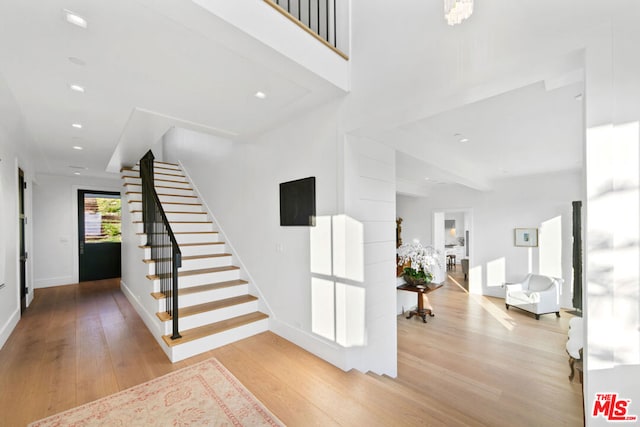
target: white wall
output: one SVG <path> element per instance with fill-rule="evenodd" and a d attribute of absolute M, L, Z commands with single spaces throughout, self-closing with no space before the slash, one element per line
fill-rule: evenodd
<path fill-rule="evenodd" d="M 103 179 L 78 176 L 71 177 L 48 175 L 38 175 L 37 183 L 34 187 L 34 232 L 36 237 L 33 255 L 35 268 L 34 273 L 34 286 L 38 288 L 78 283 L 78 250 L 77 193 L 78 189 L 100 190 L 120 192 L 123 188 L 119 178 L 112 179 Z"/>
<path fill-rule="evenodd" d="M 421 197 L 398 194 L 396 198 L 396 216 L 403 218 L 401 237 L 404 244 L 410 242 L 417 240 L 424 244 L 428 245 L 432 245 L 431 230 L 432 217 L 430 212 L 425 211 L 425 207 L 426 198 Z"/>
<path fill-rule="evenodd" d="M 473 255 L 470 260 L 469 288 L 471 292 L 500 297 L 504 297 L 503 281 L 516 281 L 523 278 L 528 272 L 549 274 L 549 268 L 560 273 L 565 280 L 561 300 L 561 306 L 571 307 L 572 260 L 571 256 L 572 246 L 571 227 L 572 201 L 581 199 L 583 192 L 581 172 L 556 173 L 531 177 L 522 177 L 496 182 L 493 192 L 481 192 L 458 186 L 434 190 L 429 198 L 412 197 L 398 195 L 397 216 L 405 217 L 403 239 L 422 237 L 421 241 L 431 242 L 433 230 L 430 220 L 434 212 L 450 209 L 473 209 L 473 233 L 470 240 Z M 539 228 L 542 247 L 536 248 L 514 247 L 514 228 Z M 539 253 L 561 246 L 560 257 L 552 257 L 555 252 L 541 258 Z M 543 242 L 546 235 L 546 247 Z"/>
<path fill-rule="evenodd" d="M 164 158 L 170 162 L 180 161 L 198 189 L 201 197 L 211 209 L 214 217 L 273 311 L 274 315 L 270 322 L 273 331 L 340 367 L 346 366 L 345 351 L 336 343 L 312 332 L 311 310 L 310 227 L 280 227 L 279 216 L 279 183 L 311 176 L 316 176 L 316 212 L 318 217 L 330 217 L 339 213 L 338 192 L 338 159 L 343 156 L 338 150 L 342 145 L 337 136 L 336 106 L 332 105 L 317 110 L 306 116 L 299 117 L 278 129 L 261 135 L 249 142 L 234 142 L 177 128 L 165 136 Z"/>
<path fill-rule="evenodd" d="M 383 174 L 388 181 L 381 190 L 363 185 L 367 178 L 355 177 L 348 188 L 360 198 L 376 193 L 383 197 L 384 212 L 365 212 L 361 205 L 345 207 L 353 199 L 345 197 L 344 173 L 348 165 L 366 167 L 360 155 L 347 156 L 344 138 L 338 135 L 337 104 L 330 104 L 295 119 L 279 128 L 256 137 L 250 142 L 234 142 L 177 128 L 165 136 L 164 156 L 166 161 L 181 162 L 224 233 L 272 310 L 271 329 L 275 332 L 341 368 L 346 370 L 354 368 L 395 375 L 395 338 L 395 318 L 388 319 L 389 313 L 380 307 L 385 299 L 377 289 L 393 290 L 395 162 L 388 162 L 388 149 L 378 147 L 384 158 L 380 162 L 385 168 L 367 169 L 368 173 Z M 279 222 L 279 183 L 310 176 L 316 176 L 316 199 L 317 227 L 280 227 Z M 321 273 L 312 272 L 312 265 L 325 249 L 333 257 L 339 250 L 356 251 L 344 258 L 334 257 L 334 268 L 340 262 L 347 278 L 333 270 Z M 334 244 L 324 249 L 311 246 L 312 236 L 326 224 L 331 235 L 332 223 L 334 228 Z M 361 298 L 364 288 L 361 279 L 353 279 L 353 266 L 358 264 L 371 281 L 366 287 L 366 300 Z M 371 273 L 381 265 L 389 267 L 391 283 L 383 288 L 381 275 Z M 371 226 L 361 225 L 376 215 L 383 215 L 385 222 Z M 374 356 L 368 349 L 377 354 L 385 346 L 388 353 L 382 357 Z M 354 307 L 366 317 L 351 318 Z M 314 313 L 327 311 L 334 315 L 314 317 Z M 330 283 L 329 289 L 318 289 L 317 283 Z M 317 295 L 327 290 L 331 298 L 323 299 Z M 388 256 L 378 259 L 388 244 Z M 341 239 L 344 244 L 340 249 L 335 245 L 336 239 Z M 354 244 L 353 236 L 361 236 L 360 243 Z M 386 299 L 393 315 L 393 300 Z M 365 320 L 368 336 L 362 336 L 358 331 L 365 331 Z M 369 347 L 363 350 L 363 343 L 368 343 Z"/>
<path fill-rule="evenodd" d="M 0 348 L 4 345 L 20 318 L 19 236 L 18 197 L 18 167 L 24 171 L 27 188 L 25 192 L 25 211 L 27 218 L 27 224 L 25 228 L 26 250 L 32 254 L 33 241 L 32 224 L 32 190 L 33 172 L 32 159 L 28 149 L 30 142 L 24 130 L 23 120 L 18 106 L 0 74 Z M 29 289 L 27 305 L 33 300 L 33 259 L 28 259 L 26 265 L 26 285 Z"/>
<path fill-rule="evenodd" d="M 586 157 L 587 198 L 586 209 L 586 269 L 585 296 L 586 346 L 585 405 L 588 426 L 611 425 L 602 415 L 595 418 L 591 416 L 597 393 L 618 393 L 618 400 L 629 400 L 628 415 L 640 416 L 640 326 L 640 163 L 640 105 L 637 101 L 640 97 L 640 60 L 635 52 L 640 33 L 636 18 L 640 13 L 640 5 L 636 2 L 615 1 L 612 6 L 612 24 L 595 31 L 586 51 L 586 112 L 587 122 Z"/>
<path fill-rule="evenodd" d="M 366 322 L 363 327 L 362 335 L 366 344 L 351 355 L 352 366 L 362 371 L 370 371 L 395 377 L 397 373 L 397 343 L 396 308 L 394 300 L 396 296 L 395 258 L 395 153 L 393 149 L 365 138 L 347 136 L 345 145 L 344 168 L 344 194 L 345 214 L 356 221 L 362 228 L 363 255 L 361 263 L 362 275 L 360 280 L 354 280 L 359 275 L 346 275 L 352 282 L 347 282 L 365 298 L 364 315 Z M 358 306 L 355 298 L 346 305 L 347 310 L 351 312 Z"/>

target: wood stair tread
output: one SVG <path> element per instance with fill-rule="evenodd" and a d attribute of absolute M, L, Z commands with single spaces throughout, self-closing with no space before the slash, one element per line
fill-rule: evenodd
<path fill-rule="evenodd" d="M 208 254 L 200 255 L 184 256 L 181 258 L 183 262 L 184 261 L 200 259 L 215 258 L 228 257 L 232 256 L 231 254 L 227 253 L 221 253 L 219 254 Z M 143 262 L 147 264 L 155 263 L 156 261 L 152 259 L 144 259 Z M 162 261 L 170 261 L 170 258 L 163 258 L 159 260 Z"/>
<path fill-rule="evenodd" d="M 179 333 L 183 336 L 175 340 L 171 339 L 170 335 L 165 335 L 162 337 L 166 344 L 170 347 L 192 341 L 242 326 L 268 318 L 269 316 L 260 312 L 251 313 L 214 323 L 182 331 Z"/>
<path fill-rule="evenodd" d="M 174 166 L 179 167 L 181 166 L 178 164 L 167 162 L 156 160 L 154 160 L 154 164 L 162 164 Z M 137 166 L 139 166 L 139 163 L 134 164 Z"/>
<path fill-rule="evenodd" d="M 171 174 L 164 172 L 167 171 L 180 172 L 182 171 L 178 169 L 168 168 L 157 167 L 159 168 L 154 167 L 154 175 L 162 175 L 173 176 L 184 177 L 184 175 L 182 174 Z M 121 168 L 121 173 L 126 172 L 135 172 L 139 173 L 140 171 L 139 169 L 135 169 L 130 167 L 123 167 L 125 168 Z M 157 169 L 161 169 L 161 172 L 158 172 Z"/>
<path fill-rule="evenodd" d="M 193 270 L 182 271 L 178 272 L 178 277 L 185 277 L 197 275 L 222 272 L 227 271 L 239 270 L 239 267 L 235 266 L 225 266 L 223 267 L 217 267 Z M 150 280 L 156 280 L 161 279 L 161 276 L 156 274 L 157 275 L 147 275 L 146 277 Z M 170 274 L 166 274 L 163 276 L 170 276 Z"/>
<path fill-rule="evenodd" d="M 157 181 L 173 183 L 179 183 L 184 184 L 187 182 L 183 181 L 173 180 L 157 178 L 154 178 L 154 182 L 159 182 Z M 140 176 L 133 176 L 123 175 L 122 178 L 123 179 L 129 178 L 134 179 L 141 179 Z M 135 185 L 142 185 L 140 184 L 132 184 Z"/>
<path fill-rule="evenodd" d="M 172 205 L 191 206 L 202 206 L 202 204 L 200 203 L 195 203 L 177 202 L 161 202 L 162 205 Z M 133 200 L 128 200 L 128 203 L 142 203 L 142 200 L 138 200 L 137 199 Z"/>
<path fill-rule="evenodd" d="M 165 196 L 176 197 L 193 198 L 197 198 L 197 196 L 193 195 L 184 195 L 166 194 L 162 194 L 158 193 L 158 196 Z M 128 191 L 124 193 L 127 195 L 130 194 L 142 194 L 142 192 Z"/>
<path fill-rule="evenodd" d="M 210 291 L 232 287 L 242 285 L 248 284 L 248 282 L 241 279 L 231 280 L 232 281 L 219 282 L 185 288 L 179 289 L 178 292 L 179 297 L 182 296 L 194 294 L 202 292 Z M 165 295 L 161 292 L 154 292 L 150 295 L 157 300 L 164 299 Z"/>
<path fill-rule="evenodd" d="M 255 301 L 259 298 L 249 294 L 239 296 L 233 297 L 191 306 L 180 308 L 178 311 L 179 315 L 179 319 L 190 316 L 233 306 Z M 157 317 L 162 321 L 169 321 L 173 318 L 166 312 L 159 312 L 161 313 L 156 313 Z"/>
<path fill-rule="evenodd" d="M 193 188 L 187 187 L 164 186 L 162 185 L 155 185 L 156 190 L 157 189 L 173 189 L 178 190 L 193 191 Z M 122 185 L 125 187 L 131 186 L 140 187 L 142 186 L 142 184 L 126 183 Z"/>

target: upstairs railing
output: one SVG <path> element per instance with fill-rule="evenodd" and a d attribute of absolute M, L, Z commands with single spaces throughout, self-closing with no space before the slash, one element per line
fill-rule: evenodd
<path fill-rule="evenodd" d="M 341 46 L 343 43 L 339 32 L 339 28 L 343 28 L 340 21 L 342 13 L 340 11 L 344 0 L 263 0 L 267 3 L 286 16 L 306 31 L 321 41 L 345 59 L 348 59 L 346 52 L 346 46 Z"/>
<path fill-rule="evenodd" d="M 149 150 L 146 155 L 140 160 L 140 174 L 142 182 L 142 203 L 144 230 L 147 237 L 147 244 L 151 249 L 151 258 L 155 265 L 155 273 L 160 282 L 161 293 L 165 295 L 165 310 L 172 320 L 172 339 L 180 338 L 178 326 L 178 269 L 181 265 L 181 252 L 155 189 L 154 180 L 154 154 Z"/>

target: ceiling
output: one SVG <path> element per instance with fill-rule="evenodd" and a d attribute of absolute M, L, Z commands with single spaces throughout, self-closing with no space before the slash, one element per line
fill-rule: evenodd
<path fill-rule="evenodd" d="M 238 139 L 272 128 L 290 117 L 345 95 L 342 91 L 187 0 L 114 0 L 107 3 L 78 0 L 51 0 L 43 1 L 5 0 L 0 3 L 0 77 L 6 81 L 26 121 L 38 173 L 69 175 L 75 171 L 88 176 L 112 176 L 104 170 L 118 158 L 119 143 L 146 138 L 159 138 L 167 126 L 178 125 Z M 388 8 L 386 1 L 352 0 L 354 32 L 352 65 L 354 108 L 365 119 L 345 129 L 397 148 L 397 180 L 427 190 L 434 185 L 459 184 L 480 190 L 490 189 L 494 180 L 514 176 L 581 168 L 585 97 L 583 85 L 583 40 L 591 29 L 605 23 L 610 4 L 597 0 L 527 0 L 478 3 L 471 19 L 453 28 L 443 23 L 441 2 L 419 2 L 403 8 Z M 66 23 L 61 10 L 69 9 L 86 17 L 90 25 L 85 30 Z M 380 56 L 376 71 L 362 58 Z M 69 84 L 81 84 L 87 90 L 82 94 L 70 91 Z M 382 32 L 376 23 L 386 18 L 389 24 Z M 265 100 L 254 97 L 256 90 L 269 94 Z M 395 77 L 398 69 L 403 69 L 402 80 Z M 82 123 L 82 129 L 73 128 L 71 123 Z M 365 111 L 368 104 L 380 111 Z M 410 38 L 412 43 L 397 43 Z"/>
<path fill-rule="evenodd" d="M 428 188 L 434 185 L 451 184 L 460 184 L 480 190 L 490 189 L 494 180 L 515 176 L 540 174 L 581 168 L 583 160 L 583 89 L 582 81 L 548 91 L 543 82 L 531 85 L 405 124 L 377 133 L 376 138 L 397 149 L 401 154 L 397 156 L 397 178 Z"/>
<path fill-rule="evenodd" d="M 121 139 L 141 137 L 140 129 L 151 124 L 173 125 L 177 124 L 229 137 L 240 137 L 272 127 L 288 117 L 342 95 L 342 91 L 208 13 L 190 1 L 114 0 L 107 3 L 75 0 L 57 0 L 37 1 L 5 0 L 0 3 L 0 77 L 6 81 L 24 117 L 31 141 L 37 173 L 69 175 L 74 172 L 89 176 L 110 176 L 105 170 Z M 66 23 L 62 9 L 70 10 L 86 18 L 89 26 L 85 29 Z M 71 83 L 84 86 L 84 94 L 70 90 Z M 266 100 L 254 97 L 257 90 L 267 93 Z M 82 124 L 81 130 L 71 126 L 75 123 Z"/>

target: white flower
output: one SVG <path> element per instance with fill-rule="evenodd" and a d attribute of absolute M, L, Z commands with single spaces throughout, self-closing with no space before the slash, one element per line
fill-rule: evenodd
<path fill-rule="evenodd" d="M 397 254 L 399 258 L 398 265 L 405 265 L 408 261 L 411 268 L 417 271 L 423 271 L 432 274 L 434 266 L 441 267 L 440 254 L 436 249 L 430 246 L 424 246 L 418 241 L 413 241 L 415 242 L 402 244 L 397 250 Z"/>

